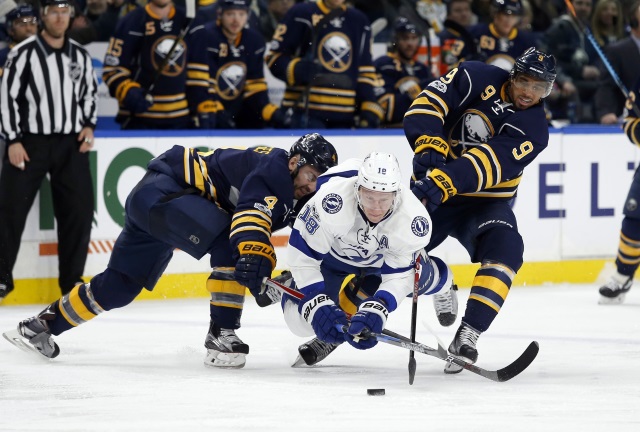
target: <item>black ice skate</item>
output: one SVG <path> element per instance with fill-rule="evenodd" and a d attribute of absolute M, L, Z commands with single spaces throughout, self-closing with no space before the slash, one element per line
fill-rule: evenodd
<path fill-rule="evenodd" d="M 314 365 L 325 359 L 325 358 L 339 346 L 339 344 L 334 344 L 323 341 L 317 338 L 315 338 L 310 341 L 299 346 L 298 349 L 299 354 L 292 366 L 293 367 L 297 367 L 305 365 L 310 366 Z"/>
<path fill-rule="evenodd" d="M 262 285 L 260 294 L 256 298 L 257 304 L 261 307 L 265 307 L 277 303 L 281 302 L 282 295 L 281 291 L 277 289 L 267 285 L 263 283 Z M 291 288 L 293 281 L 292 275 L 290 271 L 284 271 L 283 273 L 275 277 L 273 280 L 289 288 Z"/>
<path fill-rule="evenodd" d="M 37 315 L 19 323 L 16 330 L 8 331 L 2 334 L 10 343 L 27 352 L 35 353 L 50 359 L 55 358 L 60 352 L 59 348 L 52 338 L 47 321 L 51 320 L 55 317 L 54 306 L 50 305 Z"/>
<path fill-rule="evenodd" d="M 204 345 L 207 349 L 207 353 L 204 362 L 205 366 L 209 367 L 232 368 L 243 368 L 246 362 L 246 356 L 249 352 L 249 346 L 240 340 L 233 329 L 225 329 L 221 328 L 211 321 L 209 330 Z"/>
<path fill-rule="evenodd" d="M 481 333 L 464 323 L 461 323 L 448 350 L 451 355 L 458 357 L 467 362 L 471 363 L 475 363 L 478 357 L 478 353 L 476 347 L 477 340 Z M 445 367 L 444 372 L 448 374 L 454 374 L 462 371 L 462 367 L 448 361 Z"/>
<path fill-rule="evenodd" d="M 1 304 L 3 300 L 9 293 L 10 292 L 8 287 L 4 284 L 0 284 L 0 302 Z"/>
<path fill-rule="evenodd" d="M 458 310 L 458 304 L 457 293 L 458 287 L 454 283 L 450 288 L 444 292 L 439 292 L 433 295 L 433 302 L 436 315 L 441 326 L 450 326 L 456 321 Z"/>
<path fill-rule="evenodd" d="M 599 304 L 619 304 L 623 302 L 626 296 L 626 294 L 632 286 L 633 282 L 633 276 L 628 277 L 619 275 L 614 275 L 606 284 L 599 289 L 600 297 Z M 626 281 L 622 278 L 626 277 Z"/>

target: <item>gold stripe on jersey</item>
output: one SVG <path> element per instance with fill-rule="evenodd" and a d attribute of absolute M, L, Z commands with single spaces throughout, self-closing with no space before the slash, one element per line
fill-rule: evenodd
<path fill-rule="evenodd" d="M 621 262 L 628 265 L 634 265 L 640 263 L 640 241 L 631 239 L 620 232 L 620 239 L 619 243 L 617 259 Z"/>
<path fill-rule="evenodd" d="M 283 55 L 280 53 L 270 53 L 265 57 L 265 61 L 268 68 L 270 69 L 277 59 Z"/>
<path fill-rule="evenodd" d="M 239 218 L 234 218 L 231 225 L 230 229 L 233 230 L 241 223 L 253 223 L 256 225 L 261 226 L 269 230 L 271 229 L 271 224 L 267 221 L 258 217 L 247 216 Z"/>
<path fill-rule="evenodd" d="M 71 291 L 60 299 L 58 305 L 64 319 L 71 325 L 75 327 L 96 317 L 102 310 L 102 308 L 98 311 L 92 311 L 86 306 L 80 297 L 79 292 L 81 288 L 85 289 L 83 284 L 78 284 Z"/>
<path fill-rule="evenodd" d="M 123 67 L 107 69 L 106 66 L 103 72 L 103 81 L 110 87 L 112 83 L 116 80 L 121 78 L 130 76 L 131 74 L 129 70 Z M 124 80 L 127 82 L 132 80 Z M 118 90 L 116 88 L 116 95 Z M 121 83 L 119 86 L 123 84 Z"/>
<path fill-rule="evenodd" d="M 286 77 L 288 86 L 293 86 L 295 83 L 294 70 L 297 63 L 301 60 L 300 58 L 296 58 L 296 59 L 291 60 L 289 64 L 287 66 L 286 73 Z"/>
<path fill-rule="evenodd" d="M 448 115 L 449 109 L 449 108 L 445 101 L 440 97 L 434 93 L 426 89 L 421 93 L 423 93 L 428 97 L 434 99 L 442 109 L 445 116 Z"/>
<path fill-rule="evenodd" d="M 252 231 L 256 231 L 270 238 L 272 223 L 271 218 L 266 214 L 257 210 L 246 210 L 234 214 L 232 220 L 230 238 L 241 232 Z"/>
<path fill-rule="evenodd" d="M 141 88 L 140 84 L 131 80 L 126 80 L 117 86 L 115 94 L 116 98 L 119 102 L 122 102 L 131 88 Z"/>

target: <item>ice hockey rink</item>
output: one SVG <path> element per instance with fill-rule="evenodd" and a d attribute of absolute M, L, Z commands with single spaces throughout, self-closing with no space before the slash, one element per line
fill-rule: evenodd
<path fill-rule="evenodd" d="M 458 375 L 443 375 L 441 360 L 417 353 L 417 372 L 413 386 L 408 385 L 408 350 L 381 343 L 371 350 L 360 352 L 344 344 L 315 368 L 290 368 L 302 340 L 288 332 L 278 306 L 260 309 L 248 298 L 239 335 L 252 349 L 244 369 L 222 370 L 203 367 L 203 343 L 208 324 L 208 299 L 138 301 L 121 310 L 108 312 L 90 322 L 57 338 L 62 352 L 53 362 L 35 358 L 0 339 L 0 431 L 304 431 L 519 431 L 640 431 L 640 287 L 631 290 L 624 305 L 598 306 L 597 285 L 557 285 L 538 287 L 514 287 L 492 329 L 479 339 L 479 367 L 497 370 L 514 360 L 533 339 L 540 343 L 540 354 L 526 371 L 507 382 L 497 383 L 465 371 Z M 417 340 L 433 347 L 437 342 L 422 324 L 423 320 L 448 344 L 458 324 L 446 329 L 438 327 L 430 299 L 421 297 L 419 303 Z M 0 308 L 0 331 L 9 330 L 20 320 L 39 311 L 41 306 L 6 306 Z M 386 328 L 408 335 L 411 304 L 409 299 L 390 318 Z M 385 388 L 386 396 L 367 396 L 367 388 Z M 462 308 L 470 291 L 460 290 Z"/>

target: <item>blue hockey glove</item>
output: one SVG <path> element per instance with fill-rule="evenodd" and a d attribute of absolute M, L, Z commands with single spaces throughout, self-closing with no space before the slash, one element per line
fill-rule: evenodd
<path fill-rule="evenodd" d="M 427 177 L 421 180 L 413 182 L 413 185 L 411 189 L 415 196 L 421 201 L 426 198 L 426 208 L 430 214 L 437 209 L 437 207 L 442 204 L 443 196 L 443 192 L 434 182 L 431 178 Z"/>
<path fill-rule="evenodd" d="M 431 170 L 444 167 L 446 163 L 446 158 L 443 154 L 433 150 L 428 150 L 414 155 L 413 162 L 413 171 L 416 179 L 423 179 L 428 173 Z"/>
<path fill-rule="evenodd" d="M 127 93 L 123 101 L 124 108 L 135 114 L 140 113 L 146 112 L 153 104 L 153 100 L 151 98 L 147 99 L 145 93 L 143 89 L 139 87 L 131 87 Z"/>
<path fill-rule="evenodd" d="M 262 282 L 265 277 L 271 277 L 272 271 L 275 266 L 276 262 L 275 252 L 271 246 L 260 242 L 241 242 L 238 247 L 240 253 L 240 257 L 236 263 L 234 274 L 235 280 L 242 285 L 247 287 L 256 299 L 261 292 Z"/>
<path fill-rule="evenodd" d="M 310 324 L 318 338 L 329 343 L 340 343 L 344 341 L 345 335 L 334 327 L 337 324 L 347 326 L 348 322 L 345 312 L 337 306 L 335 304 L 328 295 L 322 293 L 318 294 L 315 290 L 303 298 L 298 306 L 298 310 L 304 320 Z"/>
<path fill-rule="evenodd" d="M 305 59 L 301 59 L 294 67 L 294 80 L 296 84 L 305 85 L 313 81 L 314 77 L 319 74 L 322 68 L 320 64 L 313 60 Z"/>
<path fill-rule="evenodd" d="M 378 343 L 376 338 L 366 336 L 371 333 L 381 333 L 385 326 L 388 315 L 387 307 L 378 299 L 374 297 L 370 297 L 359 306 L 358 311 L 352 318 L 347 332 L 344 336 L 347 342 L 356 348 L 363 350 L 372 348 Z"/>

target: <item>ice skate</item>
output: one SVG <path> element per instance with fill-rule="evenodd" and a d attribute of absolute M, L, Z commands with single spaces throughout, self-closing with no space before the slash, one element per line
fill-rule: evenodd
<path fill-rule="evenodd" d="M 449 290 L 439 292 L 433 295 L 433 302 L 436 315 L 441 326 L 449 327 L 456 321 L 458 310 L 458 305 L 457 292 L 458 288 L 456 284 L 452 284 Z"/>
<path fill-rule="evenodd" d="M 56 316 L 52 305 L 50 305 L 38 315 L 22 321 L 18 324 L 17 329 L 3 333 L 4 338 L 17 347 L 27 352 L 35 353 L 50 359 L 54 358 L 59 355 L 60 350 L 58 346 L 54 341 L 51 335 L 47 321 L 51 320 Z"/>
<path fill-rule="evenodd" d="M 299 354 L 292 366 L 293 367 L 297 367 L 305 365 L 310 366 L 314 365 L 325 359 L 325 358 L 339 346 L 339 344 L 334 344 L 323 341 L 317 338 L 315 338 L 303 344 L 298 347 Z"/>
<path fill-rule="evenodd" d="M 2 303 L 3 299 L 8 295 L 9 291 L 8 287 L 4 284 L 0 284 L 0 303 Z"/>
<path fill-rule="evenodd" d="M 260 294 L 256 298 L 256 303 L 261 307 L 265 307 L 277 303 L 281 302 L 282 295 L 281 291 L 276 288 L 267 285 L 263 283 L 262 288 Z M 290 288 L 293 282 L 293 278 L 291 272 L 286 271 L 272 279 L 275 281 Z"/>
<path fill-rule="evenodd" d="M 611 277 L 609 281 L 599 289 L 600 297 L 599 304 L 621 304 L 624 300 L 633 283 L 633 276 L 627 276 L 616 274 Z"/>
<path fill-rule="evenodd" d="M 463 360 L 470 363 L 475 363 L 478 357 L 478 353 L 476 349 L 477 340 L 481 333 L 465 323 L 461 323 L 448 349 L 450 355 L 458 357 Z M 461 372 L 463 368 L 451 362 L 447 362 L 444 372 L 448 374 L 453 374 Z"/>
<path fill-rule="evenodd" d="M 233 329 L 225 329 L 221 328 L 211 321 L 210 328 L 204 344 L 207 349 L 207 353 L 204 362 L 205 366 L 209 367 L 230 368 L 243 368 L 246 362 L 246 356 L 249 352 L 249 346 L 240 340 Z"/>

